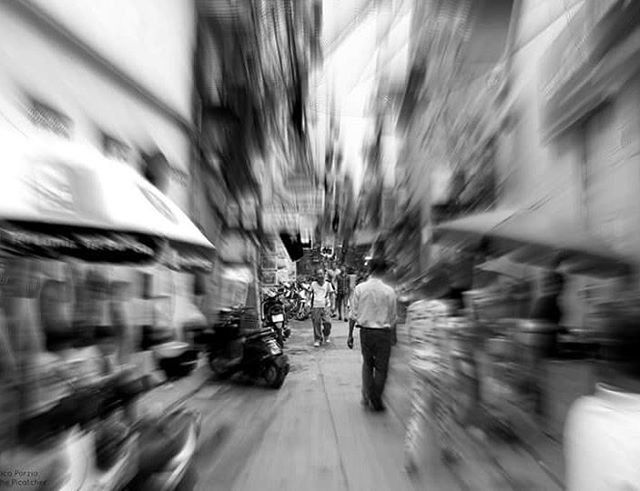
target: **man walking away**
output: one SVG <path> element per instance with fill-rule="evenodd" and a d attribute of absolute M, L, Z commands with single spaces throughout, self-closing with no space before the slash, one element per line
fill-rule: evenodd
<path fill-rule="evenodd" d="M 328 311 L 331 305 L 332 297 L 334 291 L 330 282 L 326 280 L 323 270 L 317 272 L 316 280 L 312 282 L 311 289 L 311 307 L 312 305 L 311 313 L 314 332 L 314 346 L 319 347 L 323 341 L 327 344 L 330 343 L 331 323 L 328 316 Z"/>
<path fill-rule="evenodd" d="M 387 266 L 383 259 L 373 258 L 370 264 L 371 275 L 368 280 L 356 286 L 353 294 L 351 316 L 347 344 L 349 348 L 353 349 L 353 331 L 355 326 L 360 329 L 360 340 L 363 359 L 362 374 L 362 401 L 363 405 L 376 411 L 384 411 L 382 397 L 387 377 L 389 360 L 392 346 L 396 344 L 396 295 L 394 289 L 383 281 Z"/>

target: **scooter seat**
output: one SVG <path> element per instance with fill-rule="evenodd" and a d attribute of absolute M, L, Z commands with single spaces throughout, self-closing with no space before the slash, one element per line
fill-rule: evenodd
<path fill-rule="evenodd" d="M 273 332 L 272 330 L 267 328 L 268 329 L 262 329 L 254 332 L 246 336 L 249 338 L 258 338 L 270 336 L 273 336 Z"/>
<path fill-rule="evenodd" d="M 189 413 L 183 412 L 177 412 L 164 416 L 148 417 L 140 422 L 139 432 L 140 462 L 139 475 L 149 475 L 163 469 L 183 448 L 187 441 L 193 420 L 193 416 Z"/>

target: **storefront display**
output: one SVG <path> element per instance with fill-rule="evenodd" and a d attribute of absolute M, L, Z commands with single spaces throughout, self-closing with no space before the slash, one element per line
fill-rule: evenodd
<path fill-rule="evenodd" d="M 460 458 L 464 450 L 464 432 L 463 428 L 467 411 L 475 397 L 472 391 L 468 391 L 463 377 L 453 356 L 452 346 L 456 345 L 449 320 L 453 310 L 453 305 L 444 301 L 418 301 L 410 306 L 407 313 L 407 323 L 413 348 L 413 356 L 410 364 L 414 378 L 414 386 L 412 392 L 412 410 L 407 429 L 405 444 L 405 453 L 406 465 L 411 468 L 424 461 L 425 437 L 430 433 L 437 437 L 438 447 L 445 457 Z"/>

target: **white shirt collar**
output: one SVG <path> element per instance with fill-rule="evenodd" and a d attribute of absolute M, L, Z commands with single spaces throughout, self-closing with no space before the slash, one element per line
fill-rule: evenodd
<path fill-rule="evenodd" d="M 624 405 L 636 407 L 640 409 L 640 393 L 626 392 L 621 390 L 613 386 L 602 383 L 596 384 L 595 395 L 600 399 L 614 405 Z"/>

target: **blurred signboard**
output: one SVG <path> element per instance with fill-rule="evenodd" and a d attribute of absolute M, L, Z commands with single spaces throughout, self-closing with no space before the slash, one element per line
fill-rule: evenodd
<path fill-rule="evenodd" d="M 309 177 L 299 176 L 287 180 L 286 184 L 286 188 L 295 198 L 295 202 L 297 211 L 302 214 L 307 214 L 316 215 L 322 213 L 323 199 L 323 195 L 322 190 L 313 185 Z"/>
<path fill-rule="evenodd" d="M 217 206 L 218 210 L 223 211 L 227 210 L 227 200 L 228 202 L 227 194 L 222 186 L 223 186 L 219 179 L 217 179 L 209 173 L 204 173 L 203 176 L 205 180 L 204 187 L 209 194 L 211 202 Z"/>
<path fill-rule="evenodd" d="M 103 152 L 107 157 L 126 162 L 133 162 L 131 147 L 120 140 L 106 133 L 102 133 L 102 146 Z"/>
<path fill-rule="evenodd" d="M 258 221 L 257 212 L 258 205 L 257 200 L 251 196 L 247 196 L 240 199 L 240 216 L 243 228 L 246 230 L 256 230 L 258 226 Z"/>
<path fill-rule="evenodd" d="M 46 104 L 40 101 L 33 99 L 30 103 L 28 110 L 28 116 L 31 122 L 36 126 L 43 129 L 65 138 L 70 138 L 71 134 L 72 122 L 70 118 Z"/>
<path fill-rule="evenodd" d="M 226 216 L 226 222 L 230 228 L 236 228 L 240 226 L 241 221 L 240 212 L 240 207 L 235 201 L 231 201 L 227 203 Z"/>
<path fill-rule="evenodd" d="M 219 245 L 218 254 L 223 261 L 231 263 L 240 263 L 251 259 L 252 252 L 246 240 L 240 234 L 224 234 L 219 240 Z"/>
<path fill-rule="evenodd" d="M 275 269 L 276 269 L 277 265 L 277 258 L 273 255 L 265 254 L 262 258 L 262 268 L 266 270 Z"/>
<path fill-rule="evenodd" d="M 262 270 L 262 274 L 261 279 L 263 284 L 266 285 L 275 285 L 277 282 L 277 271 L 278 270 L 275 269 L 271 270 Z"/>
<path fill-rule="evenodd" d="M 279 270 L 278 268 L 276 275 L 276 279 L 278 283 L 286 283 L 292 281 L 291 276 L 290 278 L 289 270 L 286 268 L 280 268 Z"/>
<path fill-rule="evenodd" d="M 262 214 L 262 221 L 264 229 L 271 232 L 278 232 L 283 230 L 292 231 L 297 231 L 299 227 L 299 217 L 297 213 L 292 211 L 287 212 L 281 211 L 265 210 Z"/>

